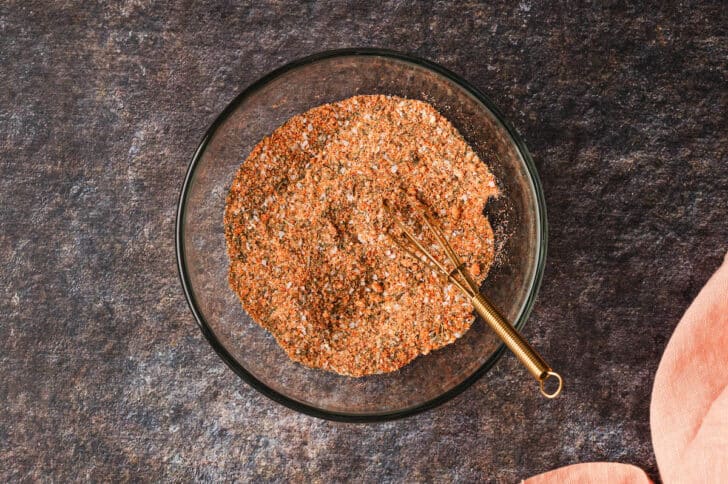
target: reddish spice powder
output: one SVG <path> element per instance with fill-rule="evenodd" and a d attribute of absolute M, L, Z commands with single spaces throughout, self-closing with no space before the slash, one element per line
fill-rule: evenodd
<path fill-rule="evenodd" d="M 448 344 L 466 333 L 474 319 L 470 302 L 426 265 L 407 256 L 387 235 L 392 221 L 383 207 L 384 199 L 402 213 L 410 213 L 414 204 L 423 206 L 436 216 L 454 250 L 460 255 L 479 284 L 485 279 L 494 255 L 493 231 L 482 211 L 488 198 L 498 193 L 493 175 L 456 130 L 442 115 L 426 102 L 381 95 L 353 97 L 340 102 L 322 105 L 290 119 L 258 144 L 238 170 L 227 198 L 224 222 L 230 264 L 229 281 L 248 313 L 274 336 L 290 358 L 305 365 L 355 377 L 397 370 L 418 356 Z"/>

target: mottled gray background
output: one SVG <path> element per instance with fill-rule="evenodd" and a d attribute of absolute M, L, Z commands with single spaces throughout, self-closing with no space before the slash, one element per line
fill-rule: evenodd
<path fill-rule="evenodd" d="M 650 441 L 649 404 L 654 372 L 674 325 L 728 249 L 728 165 L 726 127 L 728 43 L 723 2 L 687 5 L 681 8 L 608 6 L 578 9 L 548 1 L 459 2 L 386 2 L 377 6 L 330 1 L 295 4 L 258 2 L 245 6 L 208 2 L 44 2 L 20 0 L 0 4 L 0 253 L 4 266 L 0 287 L 0 479 L 5 480 L 230 479 L 406 481 L 435 480 L 510 482 L 563 465 L 597 459 L 633 463 L 658 476 Z M 333 423 L 298 414 L 259 395 L 230 372 L 202 337 L 183 298 L 174 257 L 173 230 L 178 191 L 189 160 L 207 126 L 242 88 L 284 62 L 322 50 L 350 46 L 388 47 L 431 59 L 461 74 L 494 99 L 525 138 L 542 176 L 549 211 L 550 247 L 543 288 L 525 333 L 569 379 L 566 393 L 553 403 L 540 398 L 512 355 L 502 359 L 490 374 L 445 406 L 405 420 L 367 425 Z"/>

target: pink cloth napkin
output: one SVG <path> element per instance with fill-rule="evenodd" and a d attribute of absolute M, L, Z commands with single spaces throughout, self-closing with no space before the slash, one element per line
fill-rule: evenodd
<path fill-rule="evenodd" d="M 707 283 L 686 312 L 671 337 L 656 373 L 651 404 L 651 425 L 653 445 L 661 477 L 665 483 L 728 483 L 728 254 L 723 264 Z M 585 463 L 565 467 L 536 476 L 523 482 L 527 484 L 574 483 L 650 483 L 643 470 L 633 466 L 615 463 Z"/>
<path fill-rule="evenodd" d="M 724 263 L 703 288 L 685 314 L 671 337 L 656 374 L 651 403 L 651 424 L 653 444 L 661 476 L 665 482 L 728 482 L 728 256 Z"/>
<path fill-rule="evenodd" d="M 603 462 L 591 462 L 566 466 L 525 480 L 524 484 L 583 484 L 598 483 L 621 484 L 648 484 L 652 482 L 641 469 L 632 465 Z"/>

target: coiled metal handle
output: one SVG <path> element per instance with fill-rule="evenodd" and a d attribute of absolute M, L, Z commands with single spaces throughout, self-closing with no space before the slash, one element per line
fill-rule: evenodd
<path fill-rule="evenodd" d="M 548 398 L 554 398 L 561 393 L 563 386 L 563 381 L 560 375 L 552 370 L 539 354 L 527 343 L 519 333 L 498 311 L 483 295 L 478 293 L 472 299 L 472 303 L 477 312 L 535 378 L 539 383 L 541 393 Z M 556 390 L 550 393 L 545 390 L 545 382 L 552 377 L 557 379 L 558 383 Z"/>

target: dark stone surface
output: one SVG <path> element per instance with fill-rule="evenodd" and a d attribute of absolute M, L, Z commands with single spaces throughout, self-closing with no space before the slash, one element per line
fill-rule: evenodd
<path fill-rule="evenodd" d="M 727 27 L 724 3 L 696 4 L 673 10 L 652 6 L 639 10 L 615 5 L 581 10 L 556 6 L 554 2 L 420 3 L 388 2 L 378 6 L 331 1 L 296 5 L 277 2 L 247 6 L 205 2 L 112 2 L 108 4 L 23 1 L 4 2 L 0 9 L 0 252 L 4 265 L 0 288 L 0 463 L 1 480 L 239 479 L 392 481 L 396 480 L 513 481 L 562 465 L 598 459 L 638 464 L 655 477 L 657 472 L 650 442 L 649 405 L 653 375 L 670 334 L 688 304 L 719 263 L 728 245 L 728 162 L 726 136 Z M 461 74 L 494 99 L 527 141 L 541 173 L 549 209 L 550 247 L 543 288 L 525 333 L 569 379 L 564 397 L 549 403 L 540 398 L 512 355 L 502 359 L 492 373 L 456 399 L 439 408 L 402 421 L 368 425 L 332 423 L 301 415 L 268 400 L 239 380 L 212 351 L 197 328 L 182 296 L 174 260 L 173 229 L 178 191 L 190 157 L 207 126 L 240 89 L 286 61 L 321 50 L 349 46 L 384 46 L 428 58 Z"/>

